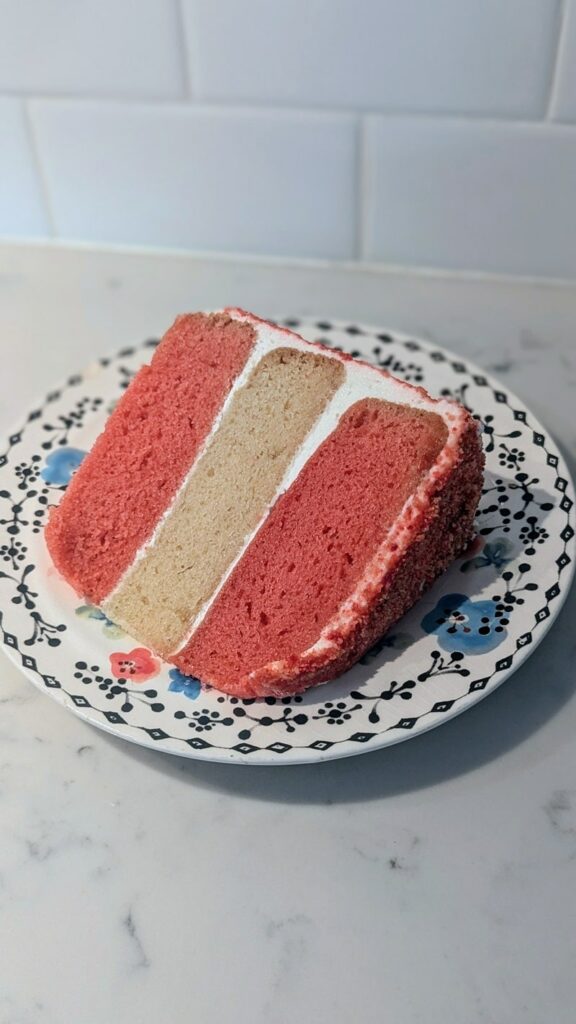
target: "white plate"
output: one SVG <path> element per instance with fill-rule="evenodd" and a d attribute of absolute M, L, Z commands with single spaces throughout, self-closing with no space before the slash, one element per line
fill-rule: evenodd
<path fill-rule="evenodd" d="M 433 394 L 455 395 L 483 420 L 487 461 L 485 488 L 478 517 L 479 538 L 474 548 L 454 564 L 379 645 L 340 679 L 293 698 L 242 701 L 207 689 L 155 658 L 90 607 L 81 606 L 73 591 L 56 575 L 46 551 L 41 530 L 49 507 L 58 502 L 71 472 L 103 427 L 106 416 L 136 370 L 150 357 L 153 341 L 102 360 L 48 395 L 43 405 L 29 414 L 23 428 L 12 435 L 0 459 L 0 638 L 9 656 L 38 687 L 91 723 L 128 740 L 172 753 L 218 761 L 281 764 L 343 757 L 399 742 L 449 720 L 493 691 L 527 658 L 554 620 L 568 592 L 574 567 L 573 488 L 566 466 L 546 431 L 522 403 L 475 367 L 428 343 L 367 327 L 285 319 L 305 337 L 358 354 L 409 381 L 422 384 Z M 131 655 L 136 671 L 127 682 L 121 675 L 120 660 Z"/>

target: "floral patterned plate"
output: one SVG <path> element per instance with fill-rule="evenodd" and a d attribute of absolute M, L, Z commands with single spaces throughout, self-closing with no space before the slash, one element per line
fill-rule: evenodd
<path fill-rule="evenodd" d="M 398 742 L 445 722 L 487 695 L 520 666 L 549 628 L 569 590 L 574 563 L 573 484 L 553 441 L 522 403 L 477 369 L 445 351 L 402 335 L 353 325 L 284 320 L 308 338 L 360 355 L 409 381 L 423 384 L 432 394 L 455 395 L 483 421 L 487 467 L 485 485 L 477 520 L 478 536 L 472 548 L 443 575 L 410 613 L 343 678 L 290 699 L 239 700 L 210 689 L 161 661 L 123 632 L 96 608 L 80 603 L 50 564 L 41 533 L 49 507 L 57 503 L 71 476 L 102 427 L 109 412 L 138 367 L 150 357 L 155 340 L 105 359 L 50 393 L 10 438 L 0 457 L 0 638 L 9 656 L 40 688 L 86 720 L 123 738 L 172 753 L 211 760 L 271 764 L 321 760 L 355 754 Z"/>

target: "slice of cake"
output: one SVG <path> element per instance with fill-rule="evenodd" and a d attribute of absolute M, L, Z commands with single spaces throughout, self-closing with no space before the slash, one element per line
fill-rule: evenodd
<path fill-rule="evenodd" d="M 150 364 L 138 372 L 49 520 L 45 536 L 54 563 L 78 594 L 99 606 L 134 637 L 187 674 L 241 697 L 290 694 L 330 679 L 347 669 L 406 611 L 470 541 L 482 480 L 483 457 L 477 425 L 467 410 L 452 401 L 431 399 L 426 392 L 371 366 L 302 339 L 236 308 L 217 313 L 180 316 L 164 337 Z"/>

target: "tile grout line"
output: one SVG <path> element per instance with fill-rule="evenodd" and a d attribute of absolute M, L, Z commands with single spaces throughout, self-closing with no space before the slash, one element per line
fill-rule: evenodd
<path fill-rule="evenodd" d="M 356 201 L 355 205 L 356 221 L 355 256 L 357 261 L 363 261 L 365 254 L 365 248 L 366 240 L 365 236 L 366 226 L 367 198 L 367 185 L 368 181 L 367 166 L 366 121 L 365 116 L 361 115 L 358 119 L 356 131 L 357 131 L 356 178 Z"/>
<path fill-rule="evenodd" d="M 179 48 L 185 99 L 188 100 L 192 99 L 194 95 L 190 65 L 188 57 L 187 36 L 186 25 L 182 3 L 182 0 L 173 0 L 174 5 Z"/>
<path fill-rule="evenodd" d="M 564 53 L 568 31 L 568 22 L 569 18 L 568 9 L 568 0 L 560 0 L 560 7 L 558 17 L 558 23 L 555 47 L 548 89 L 546 108 L 544 117 L 546 122 L 552 122 L 557 99 Z"/>
<path fill-rule="evenodd" d="M 24 123 L 32 158 L 32 164 L 36 172 L 43 206 L 48 225 L 49 234 L 51 238 L 58 238 L 57 227 L 49 188 L 42 161 L 34 128 L 28 98 L 21 99 Z"/>
<path fill-rule="evenodd" d="M 576 131 L 575 122 L 547 121 L 544 115 L 532 118 L 508 117 L 474 113 L 447 113 L 443 111 L 404 111 L 383 108 L 349 109 L 339 107 L 293 106 L 282 104 L 259 104 L 252 101 L 239 101 L 232 98 L 214 100 L 204 97 L 197 99 L 192 95 L 178 98 L 150 96 L 137 97 L 118 94 L 109 96 L 13 91 L 0 89 L 0 99 L 6 98 L 52 104 L 64 104 L 68 106 L 97 105 L 102 107 L 149 108 L 160 110 L 164 108 L 208 114 L 235 116 L 248 116 L 271 115 L 283 117 L 301 117 L 314 119 L 331 118 L 349 119 L 375 117 L 385 120 L 465 125 L 471 127 L 519 128 L 570 133 Z"/>

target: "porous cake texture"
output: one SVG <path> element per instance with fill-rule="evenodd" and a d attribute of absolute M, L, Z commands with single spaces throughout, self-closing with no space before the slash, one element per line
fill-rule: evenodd
<path fill-rule="evenodd" d="M 116 585 L 149 538 L 183 482 L 254 345 L 256 333 L 253 325 L 222 315 L 208 319 L 198 314 L 178 317 L 154 355 L 151 365 L 142 367 L 107 422 L 106 428 L 91 450 L 83 472 L 75 474 L 58 509 L 51 515 L 45 535 L 54 563 L 76 591 L 99 605 Z"/>
<path fill-rule="evenodd" d="M 105 604 L 107 612 L 116 622 L 129 623 L 132 630 L 163 655 L 170 655 L 186 638 L 190 624 L 213 593 L 231 563 L 241 549 L 246 536 L 254 530 L 271 505 L 292 458 L 344 376 L 343 365 L 313 353 L 280 347 L 264 355 L 251 372 L 244 386 L 236 391 L 202 459 L 189 477 L 153 541 Z"/>
<path fill-rule="evenodd" d="M 55 565 L 79 594 L 95 603 L 137 639 L 187 673 L 228 693 L 246 697 L 289 694 L 334 677 L 349 667 L 419 598 L 422 592 L 470 542 L 482 481 L 483 457 L 477 425 L 466 409 L 454 402 L 436 399 L 380 370 L 303 339 L 236 308 L 217 313 L 180 316 L 159 345 L 150 365 L 137 374 L 49 520 L 45 536 Z"/>

